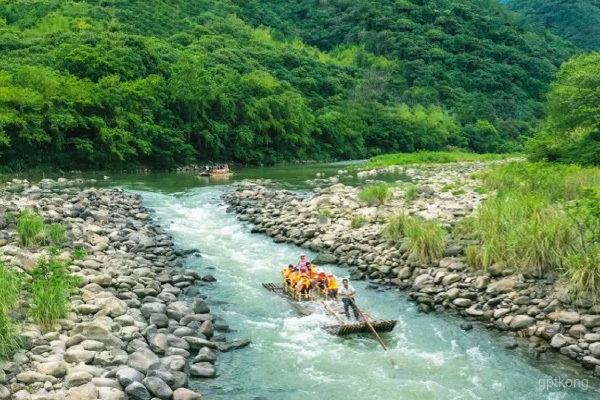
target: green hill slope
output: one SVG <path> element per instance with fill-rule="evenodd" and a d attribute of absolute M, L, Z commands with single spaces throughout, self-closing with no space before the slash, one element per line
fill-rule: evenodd
<path fill-rule="evenodd" d="M 573 42 L 583 49 L 590 50 L 595 50 L 600 49 L 600 0 L 513 0 L 507 3 L 512 8 L 522 14 L 530 24 L 535 25 L 542 26 L 549 29 L 557 35 Z"/>
<path fill-rule="evenodd" d="M 265 163 L 297 159 L 352 158 L 394 151 L 436 150 L 448 145 L 469 146 L 478 151 L 509 150 L 542 114 L 541 102 L 558 64 L 574 51 L 570 46 L 554 37 L 522 31 L 503 8 L 491 11 L 464 1 L 385 1 L 374 3 L 252 1 L 236 4 L 228 1 L 162 0 L 0 0 L 0 164 L 14 171 L 32 167 L 99 168 L 145 165 L 163 168 L 205 159 Z M 297 36 L 317 47 L 305 45 Z"/>

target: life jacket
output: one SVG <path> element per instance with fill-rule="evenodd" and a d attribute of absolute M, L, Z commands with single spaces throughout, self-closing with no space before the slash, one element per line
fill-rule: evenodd
<path fill-rule="evenodd" d="M 288 279 L 292 273 L 294 271 L 291 268 L 287 267 L 282 270 L 282 274 L 284 279 Z"/>
<path fill-rule="evenodd" d="M 309 265 L 308 270 L 308 274 L 311 280 L 312 278 L 312 280 L 316 279 L 317 274 L 316 271 L 316 267 L 313 265 Z"/>
<path fill-rule="evenodd" d="M 309 289 L 311 284 L 310 279 L 307 277 L 301 277 L 299 282 L 298 285 L 298 290 L 301 291 L 307 289 Z"/>
<path fill-rule="evenodd" d="M 335 277 L 331 277 L 330 279 L 329 277 L 327 281 L 328 285 L 328 290 L 337 290 L 339 287 L 337 281 Z"/>
<path fill-rule="evenodd" d="M 317 279 L 318 282 L 321 282 L 326 280 L 327 279 L 327 275 L 323 272 L 322 272 L 318 274 L 316 279 Z"/>
<path fill-rule="evenodd" d="M 290 274 L 290 282 L 292 286 L 295 286 L 297 284 L 301 277 L 301 275 L 299 271 L 296 271 Z"/>

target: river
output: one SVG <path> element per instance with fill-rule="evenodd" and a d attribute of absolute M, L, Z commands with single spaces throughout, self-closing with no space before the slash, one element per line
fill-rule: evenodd
<path fill-rule="evenodd" d="M 461 320 L 447 315 L 420 314 L 402 293 L 392 290 L 377 291 L 367 288 L 367 282 L 352 282 L 358 292 L 356 299 L 359 304 L 380 317 L 399 320 L 394 332 L 382 335 L 391 350 L 385 355 L 376 340 L 368 335 L 341 338 L 332 336 L 319 329 L 317 317 L 300 317 L 285 300 L 263 289 L 260 283 L 278 281 L 281 267 L 295 260 L 302 250 L 292 245 L 276 244 L 267 236 L 250 234 L 250 227 L 239 222 L 234 214 L 229 214 L 219 197 L 230 188 L 227 181 L 202 181 L 189 174 L 118 175 L 105 183 L 123 187 L 141 194 L 159 222 L 167 228 L 179 248 L 200 250 L 201 256 L 187 259 L 188 267 L 216 277 L 219 282 L 203 287 L 201 292 L 209 296 L 209 305 L 236 331 L 228 334 L 229 338 L 251 339 L 252 345 L 248 348 L 223 354 L 217 363 L 218 377 L 212 380 L 193 381 L 192 386 L 200 390 L 207 399 L 241 399 L 266 398 L 275 400 L 310 399 L 347 400 L 364 399 L 598 399 L 598 382 L 573 364 L 549 355 L 537 360 L 525 350 L 508 350 L 503 347 L 507 339 L 496 333 L 476 328 L 468 333 L 460 329 Z M 275 169 L 246 170 L 236 178 L 272 178 L 291 188 L 303 188 L 319 169 L 331 176 L 340 166 L 287 167 L 287 172 Z M 588 389 L 547 388 L 556 378 L 587 379 Z M 331 266 L 338 277 L 347 276 L 347 270 Z"/>

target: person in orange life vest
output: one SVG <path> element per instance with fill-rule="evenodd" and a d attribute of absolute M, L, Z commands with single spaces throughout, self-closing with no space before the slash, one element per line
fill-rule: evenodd
<path fill-rule="evenodd" d="M 316 279 L 316 283 L 319 288 L 324 289 L 326 288 L 327 280 L 327 276 L 325 272 L 321 270 L 319 270 Z"/>
<path fill-rule="evenodd" d="M 317 275 L 316 266 L 312 264 L 309 264 L 308 267 L 308 275 L 311 280 L 316 280 Z"/>
<path fill-rule="evenodd" d="M 336 300 L 338 292 L 339 287 L 337 281 L 335 277 L 332 273 L 329 273 L 327 277 L 327 288 L 330 300 Z"/>
<path fill-rule="evenodd" d="M 299 281 L 296 285 L 296 289 L 302 294 L 308 294 L 310 290 L 311 286 L 311 282 L 307 274 L 302 274 L 302 275 Z"/>
<path fill-rule="evenodd" d="M 301 273 L 307 273 L 308 271 L 308 267 L 309 263 L 307 259 L 306 260 L 306 256 L 303 252 L 301 255 L 300 253 L 300 259 L 296 265 L 295 264 L 295 268 L 299 269 Z"/>

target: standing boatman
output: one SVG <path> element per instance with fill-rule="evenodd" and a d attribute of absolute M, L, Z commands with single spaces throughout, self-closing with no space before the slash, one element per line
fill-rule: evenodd
<path fill-rule="evenodd" d="M 360 320 L 359 312 L 354 302 L 354 296 L 356 293 L 355 289 L 349 283 L 348 279 L 343 279 L 342 283 L 342 287 L 338 291 L 338 296 L 341 297 L 344 306 L 344 310 L 347 320 L 350 321 L 350 317 L 349 310 L 350 306 L 353 310 L 353 314 L 357 322 Z"/>

